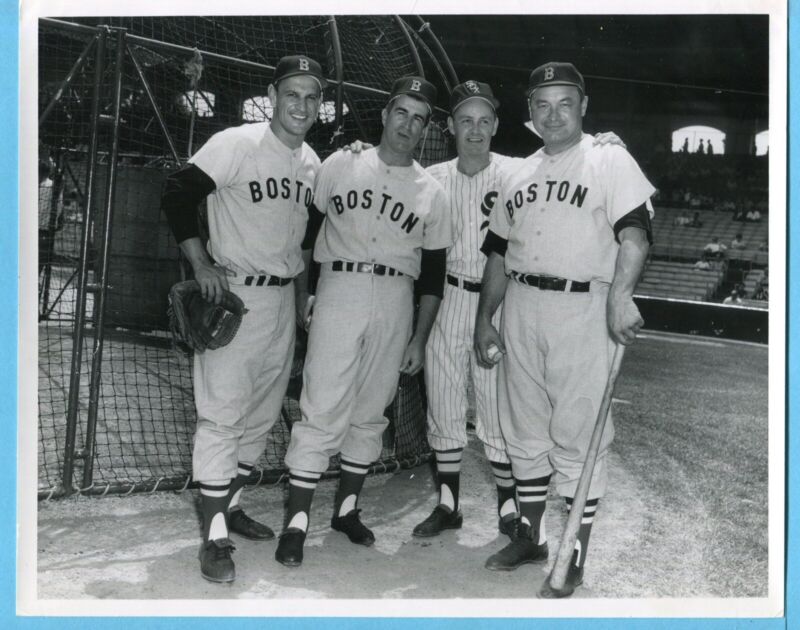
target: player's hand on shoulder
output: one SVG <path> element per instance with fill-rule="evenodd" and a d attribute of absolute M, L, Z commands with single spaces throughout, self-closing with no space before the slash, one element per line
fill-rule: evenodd
<path fill-rule="evenodd" d="M 624 345 L 632 344 L 644 323 L 644 321 L 631 295 L 611 291 L 608 296 L 607 307 L 607 321 L 610 334 L 615 341 Z"/>
<path fill-rule="evenodd" d="M 208 301 L 218 304 L 222 301 L 223 292 L 229 290 L 229 286 L 227 276 L 235 274 L 230 270 L 221 266 L 210 264 L 203 264 L 194 267 L 195 278 L 201 289 L 201 295 Z"/>
<path fill-rule="evenodd" d="M 414 376 L 424 367 L 425 349 L 425 343 L 419 340 L 414 336 L 409 343 L 404 353 L 400 369 L 401 373 Z"/>
<path fill-rule="evenodd" d="M 474 336 L 474 346 L 479 365 L 482 367 L 490 369 L 496 365 L 499 359 L 491 353 L 494 345 L 500 353 L 505 354 L 506 350 L 501 337 L 497 329 L 493 326 L 491 322 L 479 317 L 476 321 Z"/>
<path fill-rule="evenodd" d="M 356 140 L 347 145 L 343 146 L 340 150 L 346 152 L 350 152 L 354 154 L 358 154 L 368 149 L 373 148 L 373 144 L 356 139 Z"/>
<path fill-rule="evenodd" d="M 593 145 L 595 146 L 616 145 L 626 149 L 626 145 L 618 135 L 612 131 L 607 132 L 600 132 L 594 135 L 593 140 Z"/>

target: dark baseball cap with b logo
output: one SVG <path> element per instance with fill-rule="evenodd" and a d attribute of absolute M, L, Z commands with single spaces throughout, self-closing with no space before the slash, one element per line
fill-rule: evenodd
<path fill-rule="evenodd" d="M 418 98 L 427 104 L 431 113 L 435 105 L 437 96 L 437 89 L 433 84 L 422 77 L 418 76 L 410 76 L 397 79 L 393 84 L 390 96 L 387 104 L 399 96 L 404 95 L 409 95 Z"/>
<path fill-rule="evenodd" d="M 499 102 L 494 96 L 491 88 L 488 84 L 472 80 L 469 80 L 456 86 L 453 90 L 450 97 L 450 107 L 451 115 L 462 104 L 468 100 L 473 99 L 481 99 L 487 102 L 496 111 L 499 107 Z"/>
<path fill-rule="evenodd" d="M 301 75 L 309 75 L 319 83 L 321 90 L 328 86 L 323 74 L 320 64 L 314 60 L 306 56 L 300 55 L 290 55 L 281 58 L 275 68 L 273 79 L 273 84 L 276 85 L 282 80 L 289 77 Z"/>
<path fill-rule="evenodd" d="M 585 94 L 585 87 L 584 78 L 571 62 L 549 62 L 538 67 L 532 71 L 529 80 L 529 85 L 526 93 L 528 97 L 538 88 L 556 85 L 561 85 L 574 86 L 580 90 L 581 94 Z"/>

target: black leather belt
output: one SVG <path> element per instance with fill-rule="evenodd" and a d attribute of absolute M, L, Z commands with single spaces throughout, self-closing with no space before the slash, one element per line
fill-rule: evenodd
<path fill-rule="evenodd" d="M 294 278 L 281 278 L 276 276 L 266 275 L 251 275 L 244 278 L 244 285 L 249 286 L 284 286 L 292 282 Z"/>
<path fill-rule="evenodd" d="M 578 282 L 556 277 L 545 276 L 541 276 L 530 274 L 523 274 L 512 270 L 511 275 L 518 282 L 544 290 L 575 292 L 589 292 L 590 288 L 590 282 Z"/>
<path fill-rule="evenodd" d="M 381 276 L 385 275 L 392 276 L 401 276 L 406 275 L 401 272 L 388 266 L 380 264 L 358 262 L 334 261 L 332 264 L 332 271 L 342 271 L 368 273 Z"/>
<path fill-rule="evenodd" d="M 452 275 L 447 274 L 447 282 L 451 285 L 462 288 L 467 291 L 474 292 L 481 292 L 481 282 L 475 282 L 458 278 Z"/>

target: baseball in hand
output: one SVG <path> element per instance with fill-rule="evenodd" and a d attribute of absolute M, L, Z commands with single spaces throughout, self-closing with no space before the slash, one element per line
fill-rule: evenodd
<path fill-rule="evenodd" d="M 496 344 L 491 344 L 487 350 L 487 356 L 490 361 L 496 363 L 500 361 L 502 353 Z"/>

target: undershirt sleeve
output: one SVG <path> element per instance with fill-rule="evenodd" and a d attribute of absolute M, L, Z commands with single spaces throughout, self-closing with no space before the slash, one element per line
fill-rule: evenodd
<path fill-rule="evenodd" d="M 416 287 L 417 293 L 421 295 L 432 295 L 442 299 L 444 291 L 444 285 L 446 266 L 446 248 L 432 250 L 422 249 L 421 266 L 420 275 Z"/>
<path fill-rule="evenodd" d="M 619 234 L 625 227 L 636 227 L 644 230 L 647 235 L 648 242 L 651 246 L 653 242 L 652 228 L 650 215 L 645 202 L 622 217 L 613 226 L 615 236 L 615 240 L 619 243 Z"/>
<path fill-rule="evenodd" d="M 505 257 L 508 243 L 507 239 L 502 238 L 490 229 L 489 229 L 482 245 L 481 251 L 485 256 L 489 257 L 492 252 L 496 252 L 501 256 Z"/>
<path fill-rule="evenodd" d="M 200 236 L 197 217 L 198 206 L 216 187 L 214 181 L 202 170 L 194 164 L 189 164 L 168 176 L 165 185 L 161 200 L 161 209 L 165 213 L 171 230 L 178 244 L 189 238 Z"/>

